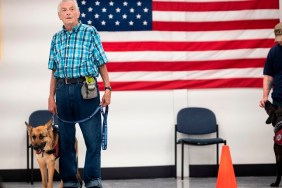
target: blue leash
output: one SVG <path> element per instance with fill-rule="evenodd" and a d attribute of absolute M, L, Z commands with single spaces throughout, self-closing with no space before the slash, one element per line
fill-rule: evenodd
<path fill-rule="evenodd" d="M 105 107 L 105 111 L 104 111 L 102 106 L 100 104 L 91 115 L 81 120 L 75 121 L 69 121 L 62 119 L 57 115 L 56 116 L 59 120 L 65 123 L 72 123 L 70 124 L 77 123 L 81 123 L 89 120 L 90 119 L 100 110 L 101 113 L 103 117 L 102 130 L 102 149 L 105 150 L 107 149 L 107 123 L 108 111 L 109 107 L 107 106 Z"/>

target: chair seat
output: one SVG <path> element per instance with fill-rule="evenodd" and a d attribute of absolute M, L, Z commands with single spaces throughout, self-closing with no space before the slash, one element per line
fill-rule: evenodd
<path fill-rule="evenodd" d="M 210 138 L 202 139 L 204 138 L 199 139 L 195 138 L 181 138 L 183 139 L 179 139 L 177 143 L 178 144 L 182 143 L 192 145 L 209 145 L 221 143 L 225 143 L 226 141 L 220 138 Z"/>

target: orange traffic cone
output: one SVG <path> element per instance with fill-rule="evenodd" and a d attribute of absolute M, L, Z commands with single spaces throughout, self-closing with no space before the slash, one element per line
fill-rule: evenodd
<path fill-rule="evenodd" d="M 217 180 L 216 184 L 216 188 L 237 188 L 237 185 L 233 167 L 232 161 L 230 153 L 229 146 L 225 145 L 222 146 L 222 151 L 221 156 L 220 163 Z"/>

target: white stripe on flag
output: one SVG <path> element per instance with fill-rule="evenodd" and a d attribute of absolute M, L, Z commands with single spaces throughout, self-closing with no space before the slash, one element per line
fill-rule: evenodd
<path fill-rule="evenodd" d="M 205 22 L 212 21 L 223 21 L 244 20 L 248 20 L 269 19 L 275 19 L 279 17 L 279 10 L 244 10 L 240 11 L 221 11 L 199 12 L 180 12 L 158 11 L 153 11 L 153 20 L 156 21 L 168 21 L 172 22 L 176 21 L 187 22 L 199 22 L 203 20 L 207 21 Z"/>
<path fill-rule="evenodd" d="M 154 72 L 145 72 L 147 71 L 139 72 L 128 72 L 124 73 L 120 72 L 111 72 L 110 75 L 111 79 L 112 79 L 119 82 L 125 82 L 134 80 L 135 81 L 159 81 L 182 80 L 193 80 L 216 79 L 239 78 L 261 78 L 262 70 L 262 68 L 247 68 L 243 69 L 232 69 L 214 70 L 192 71 L 182 71 L 172 72 L 168 71 Z"/>
<path fill-rule="evenodd" d="M 270 49 L 242 49 L 238 50 L 231 50 L 209 51 L 187 52 L 177 52 L 173 51 L 167 52 L 154 51 L 140 52 L 107 52 L 108 57 L 110 62 L 121 62 L 150 61 L 162 61 L 166 62 L 181 61 L 192 61 L 215 60 L 225 60 L 251 58 L 265 58 L 269 50 Z"/>
<path fill-rule="evenodd" d="M 214 31 L 192 32 L 165 32 L 155 31 L 125 32 L 100 32 L 102 42 L 127 42 L 150 41 L 168 41 L 172 42 L 181 41 L 179 42 L 188 41 L 198 42 L 201 41 L 219 41 L 217 40 L 224 41 L 228 40 L 232 41 L 235 40 L 256 39 L 260 39 L 264 38 L 273 39 L 274 37 L 273 29 L 254 29 L 252 30 L 242 30 L 220 31 Z"/>

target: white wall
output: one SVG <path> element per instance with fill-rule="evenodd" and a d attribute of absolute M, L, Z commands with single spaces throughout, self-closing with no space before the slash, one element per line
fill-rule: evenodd
<path fill-rule="evenodd" d="M 226 138 L 230 147 L 233 163 L 240 164 L 274 163 L 274 156 L 272 148 L 273 142 L 273 134 L 271 126 L 264 123 L 267 117 L 263 109 L 259 108 L 258 104 L 262 94 L 261 89 L 212 89 L 163 91 L 113 92 L 108 121 L 109 127 L 108 150 L 102 152 L 102 167 L 122 167 L 145 166 L 174 165 L 174 126 L 177 112 L 180 108 L 188 106 L 196 106 L 207 107 L 216 112 L 220 129 L 220 136 Z M 47 68 L 50 42 L 53 34 L 61 28 L 61 23 L 57 17 L 57 0 L 4 0 L 0 1 L 0 14 L 2 21 L 1 35 L 2 39 L 2 57 L 0 61 L 0 145 L 1 152 L 0 159 L 0 169 L 24 169 L 26 164 L 26 128 L 24 122 L 28 120 L 30 113 L 35 110 L 47 108 L 47 101 L 49 89 L 50 72 Z M 214 164 L 216 155 L 209 155 L 216 152 L 214 148 L 206 147 L 206 151 L 202 151 L 202 148 L 191 147 L 189 158 L 185 163 L 198 164 Z M 83 167 L 85 149 L 83 139 L 78 127 L 79 150 L 79 166 Z M 185 174 L 187 175 L 187 168 Z"/>

